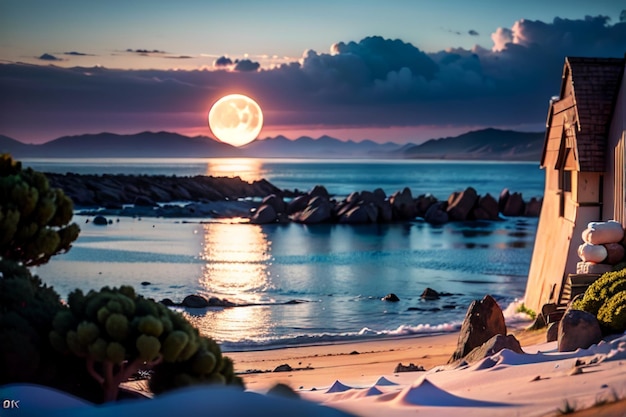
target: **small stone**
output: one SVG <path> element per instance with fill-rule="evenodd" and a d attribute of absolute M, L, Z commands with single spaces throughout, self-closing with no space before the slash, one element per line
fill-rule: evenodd
<path fill-rule="evenodd" d="M 396 302 L 400 301 L 399 297 L 395 294 L 394 293 L 390 293 L 381 299 L 383 300 L 381 301 Z"/>
<path fill-rule="evenodd" d="M 146 281 L 142 281 L 141 284 L 142 286 L 146 286 L 151 285 L 151 282 Z"/>
<path fill-rule="evenodd" d="M 105 226 L 109 224 L 107 219 L 103 216 L 101 215 L 97 215 L 93 220 L 93 224 L 96 225 Z"/>
<path fill-rule="evenodd" d="M 289 372 L 293 371 L 293 369 L 290 365 L 286 364 L 283 364 L 278 366 L 272 371 L 275 372 Z"/>

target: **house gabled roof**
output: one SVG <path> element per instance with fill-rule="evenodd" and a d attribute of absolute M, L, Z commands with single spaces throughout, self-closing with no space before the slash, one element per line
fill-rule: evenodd
<path fill-rule="evenodd" d="M 570 82 L 577 115 L 577 124 L 576 141 L 579 164 L 579 170 L 589 172 L 601 172 L 605 171 L 607 139 L 618 93 L 624 71 L 626 58 L 589 58 L 567 57 L 564 66 L 560 96 L 561 100 L 567 88 L 567 83 Z"/>

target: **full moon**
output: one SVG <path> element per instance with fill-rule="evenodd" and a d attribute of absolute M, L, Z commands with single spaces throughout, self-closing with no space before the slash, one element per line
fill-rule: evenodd
<path fill-rule="evenodd" d="M 260 107 L 253 99 L 241 94 L 232 94 L 220 98 L 211 108 L 208 115 L 208 120 L 209 126 L 214 135 L 221 141 L 237 147 L 242 146 L 251 142 L 256 139 L 260 132 L 263 124 L 263 115 Z"/>

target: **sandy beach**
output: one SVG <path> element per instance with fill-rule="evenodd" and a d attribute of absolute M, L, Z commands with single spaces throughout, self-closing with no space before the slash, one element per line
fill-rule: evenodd
<path fill-rule="evenodd" d="M 243 352 L 230 352 L 226 354 L 234 360 L 236 372 L 241 373 L 248 389 L 262 392 L 279 383 L 285 384 L 296 390 L 308 390 L 326 387 L 337 379 L 354 382 L 368 381 L 374 376 L 394 374 L 394 370 L 399 363 L 407 366 L 411 363 L 427 370 L 446 363 L 456 347 L 458 332 L 432 336 L 398 338 L 358 342 L 298 347 L 270 350 Z M 520 330 L 515 333 L 522 345 L 530 345 L 545 341 L 545 331 L 526 331 Z M 271 372 L 285 363 L 295 370 L 289 372 Z M 405 375 L 417 377 L 418 372 L 406 372 Z"/>

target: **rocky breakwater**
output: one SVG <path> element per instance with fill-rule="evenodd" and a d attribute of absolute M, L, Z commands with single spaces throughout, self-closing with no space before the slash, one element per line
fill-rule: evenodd
<path fill-rule="evenodd" d="M 452 221 L 481 220 L 501 220 L 500 216 L 515 217 L 521 216 L 536 217 L 540 214 L 542 200 L 534 197 L 526 203 L 520 193 L 511 193 L 508 189 L 504 189 L 497 200 L 489 194 L 481 196 L 471 187 L 459 192 L 452 193 L 446 201 L 439 201 L 433 195 L 425 194 L 414 198 L 409 188 L 398 191 L 387 197 L 384 191 L 379 188 L 373 191 L 354 192 L 342 200 L 333 199 L 323 186 L 318 185 L 308 192 L 287 202 L 277 194 L 267 195 L 251 216 L 250 223 L 261 224 L 292 221 L 306 224 L 325 223 L 365 224 L 370 223 L 387 223 L 397 221 L 406 221 L 421 218 L 432 224 L 442 224 Z"/>
<path fill-rule="evenodd" d="M 96 207 L 103 207 L 109 209 L 120 209 L 125 205 L 131 205 L 146 207 L 156 207 L 157 203 L 186 202 L 208 202 L 232 200 L 254 197 L 263 197 L 269 194 L 286 195 L 284 192 L 265 180 L 250 182 L 243 181 L 240 177 L 229 178 L 197 175 L 192 177 L 133 175 L 113 175 L 107 174 L 99 175 L 63 174 L 45 173 L 52 187 L 61 188 L 72 200 L 76 206 L 85 208 Z"/>

